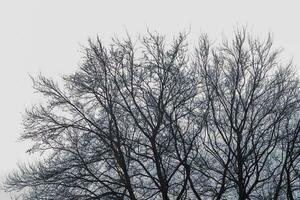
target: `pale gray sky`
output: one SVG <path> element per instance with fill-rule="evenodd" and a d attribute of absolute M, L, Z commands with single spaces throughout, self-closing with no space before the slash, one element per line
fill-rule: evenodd
<path fill-rule="evenodd" d="M 269 32 L 273 33 L 276 47 L 284 47 L 283 59 L 287 60 L 293 57 L 296 65 L 300 66 L 300 14 L 299 10 L 300 6 L 299 0 L 250 0 L 246 1 L 240 0 L 202 0 L 186 0 L 182 1 L 170 0 L 108 0 L 48 0 L 19 0 L 1 0 L 0 5 L 0 126 L 0 181 L 6 173 L 15 168 L 17 163 L 28 160 L 25 151 L 28 145 L 16 141 L 22 131 L 21 118 L 24 109 L 37 102 L 37 97 L 33 94 L 32 85 L 28 75 L 42 73 L 56 78 L 65 73 L 70 73 L 76 69 L 81 58 L 80 49 L 80 44 L 85 44 L 88 38 L 98 35 L 107 45 L 112 36 L 125 36 L 126 29 L 132 36 L 138 33 L 145 33 L 148 28 L 171 37 L 180 31 L 186 30 L 191 27 L 190 39 L 195 42 L 200 33 L 206 32 L 215 41 L 220 41 L 223 34 L 228 35 L 232 34 L 234 27 L 245 25 L 254 33 L 263 38 Z M 8 200 L 9 196 L 0 191 L 0 200 Z"/>

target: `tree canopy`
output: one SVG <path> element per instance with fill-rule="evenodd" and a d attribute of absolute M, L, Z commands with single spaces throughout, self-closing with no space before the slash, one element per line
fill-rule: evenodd
<path fill-rule="evenodd" d="M 41 75 L 33 80 L 35 90 L 45 96 L 46 102 L 28 109 L 24 118 L 24 132 L 20 138 L 34 142 L 30 152 L 43 152 L 46 156 L 37 163 L 20 166 L 18 170 L 10 174 L 5 182 L 7 191 L 22 191 L 22 199 L 64 199 L 149 200 L 160 199 L 164 200 L 247 199 L 293 199 L 300 198 L 300 147 L 299 82 L 292 63 L 284 64 L 280 61 L 280 51 L 272 47 L 272 39 L 269 35 L 264 41 L 255 38 L 244 29 L 237 30 L 232 40 L 225 40 L 219 45 L 212 45 L 206 35 L 201 35 L 195 49 L 191 50 L 187 43 L 187 34 L 181 33 L 169 44 L 163 35 L 151 33 L 134 41 L 129 37 L 123 40 L 114 39 L 111 45 L 105 47 L 99 38 L 89 41 L 89 45 L 84 49 L 84 58 L 81 66 L 75 74 L 63 76 L 64 87 L 53 80 Z"/>

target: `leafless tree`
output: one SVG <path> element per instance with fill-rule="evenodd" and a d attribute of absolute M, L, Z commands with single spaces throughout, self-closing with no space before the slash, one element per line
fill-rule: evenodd
<path fill-rule="evenodd" d="M 291 68 L 291 64 L 283 67 L 278 60 L 278 51 L 272 49 L 272 41 L 269 36 L 266 41 L 261 42 L 248 36 L 244 29 L 236 33 L 234 40 L 230 44 L 227 40 L 217 49 L 210 50 L 209 42 L 206 37 L 201 38 L 197 54 L 196 65 L 200 67 L 200 72 L 202 84 L 206 89 L 205 93 L 209 110 L 205 131 L 201 134 L 203 147 L 205 148 L 205 166 L 198 168 L 200 172 L 204 167 L 205 174 L 211 182 L 210 189 L 217 199 L 221 199 L 223 195 L 236 199 L 261 199 L 265 196 L 261 194 L 269 192 L 269 188 L 264 187 L 269 180 L 276 175 L 278 168 L 282 167 L 282 160 L 276 160 L 277 148 L 278 144 L 291 137 L 298 135 L 299 131 L 296 127 L 292 136 L 289 131 L 284 128 L 289 122 L 289 117 L 299 107 L 298 96 L 298 82 Z M 287 151 L 295 147 L 291 143 Z M 295 143 L 296 136 L 290 141 L 285 141 Z"/>
<path fill-rule="evenodd" d="M 6 183 L 6 191 L 24 191 L 22 199 L 114 199 L 119 200 L 160 199 L 164 200 L 213 199 L 277 199 L 284 195 L 290 199 L 295 199 L 299 189 L 299 132 L 300 128 L 299 109 L 299 85 L 291 64 L 284 66 L 278 60 L 279 51 L 273 50 L 271 36 L 262 42 L 247 35 L 246 30 L 238 31 L 231 43 L 227 41 L 218 47 L 212 47 L 206 35 L 200 38 L 199 44 L 193 55 L 189 51 L 186 40 L 187 34 L 179 34 L 170 45 L 166 44 L 164 36 L 151 33 L 135 42 L 129 37 L 124 40 L 114 39 L 112 44 L 106 49 L 98 38 L 94 42 L 90 39 L 81 68 L 75 74 L 63 77 L 64 87 L 43 76 L 33 79 L 35 89 L 46 97 L 47 102 L 27 110 L 24 120 L 25 130 L 21 137 L 25 140 L 31 140 L 34 144 L 30 152 L 42 152 L 45 156 L 37 163 L 20 166 L 18 170 L 8 176 Z"/>

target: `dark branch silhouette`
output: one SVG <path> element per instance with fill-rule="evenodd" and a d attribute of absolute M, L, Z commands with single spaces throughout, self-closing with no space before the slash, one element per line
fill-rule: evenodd
<path fill-rule="evenodd" d="M 214 48 L 206 35 L 201 36 L 194 53 L 190 53 L 186 40 L 187 34 L 179 34 L 170 44 L 166 44 L 164 36 L 151 33 L 134 43 L 129 36 L 126 40 L 114 39 L 110 47 L 104 47 L 99 38 L 89 42 L 81 68 L 76 73 L 63 77 L 64 86 L 60 87 L 56 82 L 43 76 L 33 78 L 34 89 L 46 97 L 47 102 L 27 110 L 24 119 L 24 132 L 20 138 L 34 142 L 29 152 L 41 152 L 45 155 L 38 163 L 23 165 L 8 176 L 4 186 L 7 191 L 22 191 L 22 199 L 88 199 L 143 200 L 236 199 L 242 200 L 253 199 L 300 199 L 300 145 L 299 84 L 291 63 L 286 66 L 280 63 L 278 50 L 273 49 L 271 36 L 264 41 L 253 38 L 243 29 L 237 31 L 232 41 L 226 41 Z"/>

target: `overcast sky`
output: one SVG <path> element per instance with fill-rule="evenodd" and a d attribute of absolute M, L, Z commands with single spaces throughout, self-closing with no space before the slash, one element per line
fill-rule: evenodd
<path fill-rule="evenodd" d="M 148 28 L 171 37 L 181 31 L 191 29 L 190 40 L 195 42 L 200 33 L 206 32 L 213 41 L 220 41 L 223 35 L 231 36 L 235 27 L 246 25 L 251 32 L 263 38 L 270 32 L 274 35 L 275 47 L 285 48 L 282 56 L 283 60 L 293 59 L 300 70 L 300 5 L 299 1 L 259 0 L 218 0 L 195 1 L 189 0 L 180 1 L 170 0 L 106 0 L 26 0 L 15 1 L 11 0 L 0 0 L 0 7 L 0 129 L 0 180 L 19 163 L 29 159 L 25 152 L 28 147 L 25 143 L 16 142 L 22 130 L 21 121 L 24 109 L 37 102 L 39 98 L 33 93 L 32 84 L 29 75 L 36 75 L 40 73 L 56 78 L 62 75 L 71 73 L 78 68 L 81 56 L 80 45 L 85 44 L 88 38 L 98 36 L 108 45 L 112 36 L 124 36 L 127 30 L 133 36 L 139 33 L 145 33 Z M 0 191 L 0 200 L 8 200 L 9 196 Z"/>

